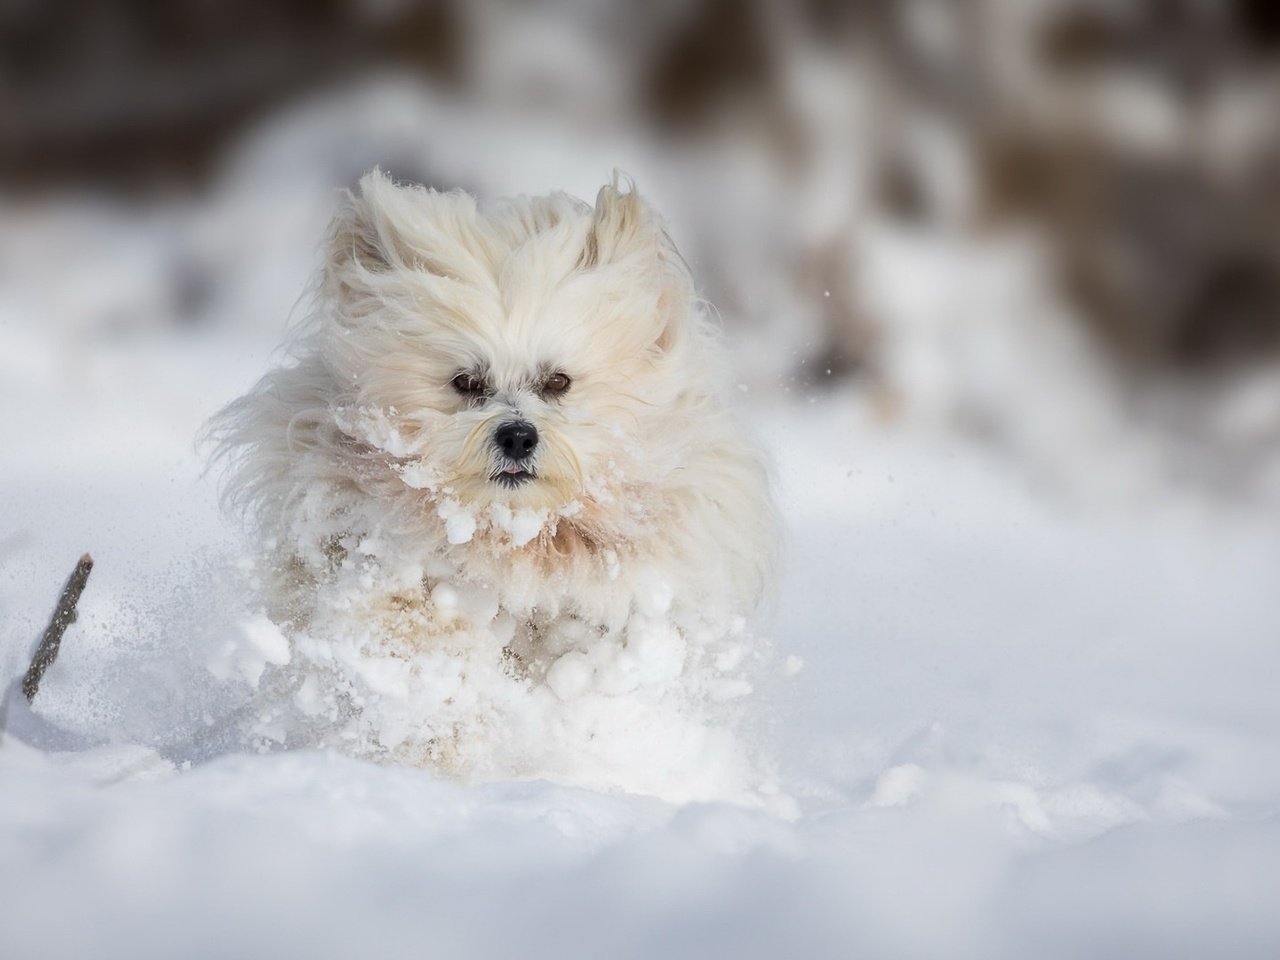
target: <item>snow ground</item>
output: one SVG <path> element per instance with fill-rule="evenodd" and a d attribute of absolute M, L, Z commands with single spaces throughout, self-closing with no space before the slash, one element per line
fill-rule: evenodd
<path fill-rule="evenodd" d="M 143 744 L 178 744 L 229 708 L 230 694 L 207 673 L 208 654 L 241 615 L 233 578 L 238 532 L 221 514 L 191 439 L 204 418 L 263 371 L 277 332 L 225 325 L 82 328 L 63 321 L 93 290 L 41 290 L 44 314 L 5 286 L 0 310 L 0 668 L 19 674 L 62 580 L 86 548 L 98 561 L 81 609 L 38 702 L 41 716 L 104 745 L 46 754 L 9 737 L 0 746 L 0 954 L 6 957 L 497 956 L 732 957 L 1272 957 L 1280 955 L 1280 723 L 1276 522 L 1266 512 L 1207 500 L 1151 480 L 1144 496 L 1121 500 L 1051 488 L 1016 460 L 922 421 L 883 422 L 850 390 L 787 399 L 753 385 L 743 404 L 773 450 L 788 533 L 786 573 L 766 621 L 779 668 L 756 697 L 752 735 L 792 801 L 790 818 L 726 803 L 676 805 L 615 789 L 588 790 L 539 779 L 473 784 L 311 751 L 253 755 L 203 744 L 178 768 Z M 116 281 L 122 311 L 164 313 L 159 305 Z M 141 276 L 122 249 L 122 275 Z"/>

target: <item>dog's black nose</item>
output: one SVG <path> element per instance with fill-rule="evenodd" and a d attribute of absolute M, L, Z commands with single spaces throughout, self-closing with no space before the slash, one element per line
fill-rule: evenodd
<path fill-rule="evenodd" d="M 515 461 L 522 460 L 532 455 L 538 443 L 537 429 L 528 421 L 512 421 L 501 424 L 494 434 L 494 442 L 508 459 Z"/>

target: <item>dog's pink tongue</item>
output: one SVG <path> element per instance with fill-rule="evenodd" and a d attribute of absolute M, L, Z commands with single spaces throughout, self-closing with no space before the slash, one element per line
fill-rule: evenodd
<path fill-rule="evenodd" d="M 503 472 L 509 474 L 517 474 L 525 472 L 522 467 L 515 465 L 510 465 L 504 468 Z"/>

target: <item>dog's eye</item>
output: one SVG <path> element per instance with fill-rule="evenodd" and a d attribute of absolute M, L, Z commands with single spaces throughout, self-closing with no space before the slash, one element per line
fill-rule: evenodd
<path fill-rule="evenodd" d="M 455 391 L 462 396 L 473 399 L 485 396 L 488 391 L 487 383 L 480 377 L 473 374 L 463 372 L 454 377 L 451 384 Z"/>
<path fill-rule="evenodd" d="M 572 382 L 570 378 L 562 372 L 558 372 L 553 374 L 545 380 L 542 386 L 542 394 L 549 396 L 558 396 L 564 394 L 569 388 Z"/>

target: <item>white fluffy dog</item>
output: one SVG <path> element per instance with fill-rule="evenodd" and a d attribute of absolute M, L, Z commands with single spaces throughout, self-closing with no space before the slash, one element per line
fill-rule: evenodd
<path fill-rule="evenodd" d="M 359 624 L 361 656 L 404 661 L 424 652 L 479 643 L 523 683 L 548 686 L 561 699 L 666 684 L 709 656 L 730 673 L 741 658 L 732 641 L 757 605 L 774 550 L 774 515 L 759 449 L 725 407 L 721 346 L 695 292 L 689 271 L 651 208 L 615 181 L 600 191 L 594 208 L 564 194 L 514 199 L 483 210 L 470 195 L 397 184 L 376 170 L 347 198 L 331 229 L 314 311 L 288 344 L 288 359 L 214 421 L 231 468 L 229 494 L 251 510 L 270 549 L 265 581 L 269 613 L 315 661 L 330 657 L 335 617 Z M 413 737 L 382 730 L 370 735 L 385 748 Z M 419 749 L 439 752 L 439 729 L 417 737 Z M 718 696 L 705 676 L 700 693 Z M 367 706 L 373 694 L 349 695 Z"/>

